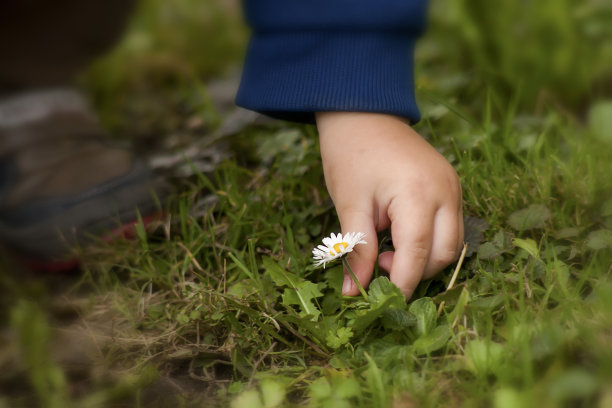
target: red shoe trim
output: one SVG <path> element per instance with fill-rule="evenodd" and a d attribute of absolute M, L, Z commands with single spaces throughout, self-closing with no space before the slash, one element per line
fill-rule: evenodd
<path fill-rule="evenodd" d="M 77 257 L 61 260 L 50 260 L 38 259 L 19 253 L 11 253 L 17 262 L 32 270 L 41 272 L 58 273 L 68 272 L 76 269 L 80 266 L 81 260 Z M 139 224 L 138 220 L 126 223 L 111 231 L 102 237 L 103 241 L 109 243 L 119 238 L 130 239 L 136 237 L 136 231 L 135 227 Z M 155 221 L 160 221 L 163 217 L 163 212 L 159 212 L 141 218 L 145 228 Z"/>
<path fill-rule="evenodd" d="M 136 237 L 136 226 L 140 222 L 136 220 L 131 222 L 125 223 L 118 227 L 102 237 L 102 241 L 103 240 L 108 243 L 118 238 L 131 239 Z M 152 223 L 159 220 L 163 218 L 163 212 L 159 212 L 141 218 L 143 224 L 145 228 Z"/>

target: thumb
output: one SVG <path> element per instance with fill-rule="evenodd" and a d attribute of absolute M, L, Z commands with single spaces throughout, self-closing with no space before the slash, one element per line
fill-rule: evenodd
<path fill-rule="evenodd" d="M 352 252 L 347 255 L 347 260 L 351 269 L 363 287 L 367 287 L 371 279 L 375 263 L 377 259 L 378 245 L 376 232 L 371 212 L 356 210 L 348 210 L 344 211 L 338 210 L 338 215 L 340 219 L 343 235 L 350 232 L 354 233 L 359 232 L 365 233 L 364 240 L 368 243 L 355 246 Z M 344 269 L 344 282 L 342 290 L 344 295 L 354 296 L 359 294 L 359 290 L 346 268 Z"/>

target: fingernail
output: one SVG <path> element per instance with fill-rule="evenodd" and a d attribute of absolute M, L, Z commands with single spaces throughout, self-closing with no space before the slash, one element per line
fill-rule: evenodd
<path fill-rule="evenodd" d="M 344 280 L 342 288 L 342 293 L 345 294 L 349 292 L 351 288 L 352 284 L 352 280 L 350 276 L 348 275 L 344 275 Z"/>

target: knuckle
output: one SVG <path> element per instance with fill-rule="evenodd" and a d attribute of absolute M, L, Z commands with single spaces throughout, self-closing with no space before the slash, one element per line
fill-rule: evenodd
<path fill-rule="evenodd" d="M 409 253 L 414 259 L 426 261 L 429 257 L 430 253 L 430 249 L 425 245 L 425 237 L 416 241 L 407 249 Z"/>
<path fill-rule="evenodd" d="M 360 265 L 365 263 L 366 264 L 373 264 L 376 260 L 377 254 L 377 250 L 376 245 L 367 244 L 358 246 L 352 252 L 347 255 L 347 260 L 357 263 Z"/>
<path fill-rule="evenodd" d="M 460 200 L 462 196 L 462 191 L 461 184 L 459 178 L 457 174 L 453 172 L 453 173 L 449 174 L 447 178 L 447 182 L 446 186 L 447 190 L 448 193 L 452 194 L 452 196 L 458 200 Z"/>
<path fill-rule="evenodd" d="M 455 261 L 458 257 L 458 255 L 457 250 L 453 248 L 454 249 L 448 249 L 441 252 L 437 257 L 436 262 L 444 267 L 450 264 Z"/>

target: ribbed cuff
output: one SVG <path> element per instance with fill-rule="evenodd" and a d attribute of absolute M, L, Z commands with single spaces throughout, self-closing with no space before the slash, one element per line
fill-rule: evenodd
<path fill-rule="evenodd" d="M 386 113 L 404 117 L 416 122 L 420 117 L 414 96 L 413 66 L 414 34 L 402 31 L 392 32 L 352 32 L 348 31 L 332 32 L 308 32 L 254 33 L 250 42 L 240 87 L 236 100 L 238 105 L 278 118 L 302 122 L 314 123 L 314 112 L 325 111 L 352 111 Z"/>

